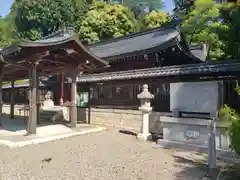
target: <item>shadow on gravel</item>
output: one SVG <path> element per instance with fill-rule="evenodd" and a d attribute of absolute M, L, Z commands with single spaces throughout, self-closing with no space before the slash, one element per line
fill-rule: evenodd
<path fill-rule="evenodd" d="M 240 164 L 236 165 L 226 168 L 222 173 L 219 180 L 240 180 L 240 165 L 238 165 Z"/>
<path fill-rule="evenodd" d="M 190 180 L 194 179 L 199 180 L 240 180 L 240 164 L 234 164 L 224 165 L 226 166 L 219 165 L 217 169 L 210 175 L 209 172 L 207 164 L 206 165 L 207 160 L 197 161 L 190 160 L 182 157 L 177 156 L 173 156 L 175 159 L 175 166 L 179 167 L 183 170 L 175 174 L 178 180 Z"/>
<path fill-rule="evenodd" d="M 136 136 L 137 136 L 137 134 L 133 132 L 126 130 L 119 130 L 119 133 L 127 135 Z"/>
<path fill-rule="evenodd" d="M 208 168 L 206 164 L 206 160 L 196 161 L 191 160 L 181 157 L 177 156 L 173 156 L 175 160 L 175 166 L 181 169 L 181 171 L 177 172 L 175 175 L 175 177 L 179 180 L 215 180 L 218 175 L 219 171 L 219 170 L 214 171 L 211 177 L 209 174 L 208 169 Z"/>

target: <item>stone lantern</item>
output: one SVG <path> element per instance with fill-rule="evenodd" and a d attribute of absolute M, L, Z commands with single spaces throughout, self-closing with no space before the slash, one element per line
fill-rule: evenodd
<path fill-rule="evenodd" d="M 148 89 L 148 85 L 146 84 L 144 85 L 143 86 L 143 90 L 139 95 L 138 93 L 137 98 L 141 100 L 141 107 L 140 105 L 139 109 L 142 113 L 142 120 L 141 131 L 137 136 L 138 139 L 146 140 L 150 140 L 151 138 L 151 134 L 149 132 L 149 114 L 152 110 L 151 103 L 150 105 L 150 100 L 154 98 L 154 95 L 149 92 Z"/>

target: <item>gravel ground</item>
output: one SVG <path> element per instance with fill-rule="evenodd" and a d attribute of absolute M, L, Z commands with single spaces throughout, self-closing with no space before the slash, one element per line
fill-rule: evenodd
<path fill-rule="evenodd" d="M 151 143 L 138 141 L 135 137 L 128 135 L 121 134 L 116 130 L 111 129 L 103 132 L 85 135 L 43 144 L 15 149 L 0 148 L 1 159 L 0 160 L 0 180 L 175 180 L 197 180 L 201 179 L 205 173 L 201 168 L 196 167 L 189 162 L 185 162 L 175 158 L 172 156 L 171 151 L 158 148 L 153 148 Z M 42 162 L 44 159 L 51 162 Z M 47 158 L 52 158 L 51 160 Z"/>

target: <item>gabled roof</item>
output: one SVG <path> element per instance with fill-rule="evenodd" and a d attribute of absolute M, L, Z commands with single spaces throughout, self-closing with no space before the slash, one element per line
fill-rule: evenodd
<path fill-rule="evenodd" d="M 166 26 L 168 27 L 164 27 L 152 29 L 138 33 L 134 33 L 124 37 L 116 38 L 106 41 L 89 45 L 89 49 L 95 54 L 100 57 L 106 59 L 114 58 L 115 59 L 120 57 L 121 56 L 127 56 L 136 54 L 140 52 L 144 53 L 145 54 L 154 49 L 159 48 L 164 49 L 177 43 L 177 40 L 180 40 L 180 30 L 176 27 L 170 26 Z"/>
<path fill-rule="evenodd" d="M 113 60 L 133 56 L 144 55 L 148 53 L 157 52 L 164 50 L 170 47 L 177 46 L 179 49 L 181 51 L 191 59 L 192 59 L 192 62 L 201 62 L 202 57 L 196 56 L 191 52 L 189 47 L 186 42 L 183 34 L 180 29 L 175 25 L 168 25 L 147 30 L 142 32 L 134 33 L 123 37 L 115 38 L 108 40 L 89 45 L 89 49 L 95 54 L 99 57 L 109 61 Z"/>
<path fill-rule="evenodd" d="M 100 58 L 90 51 L 89 51 L 87 47 L 85 47 L 75 35 L 67 32 L 63 32 L 65 33 L 57 33 L 53 35 L 51 35 L 42 39 L 34 41 L 23 41 L 18 44 L 19 45 L 14 45 L 6 48 L 0 51 L 0 55 L 1 54 L 4 56 L 17 52 L 24 48 L 39 48 L 43 47 L 50 48 L 50 49 L 55 47 L 59 45 L 62 45 L 64 48 L 64 44 L 69 43 L 71 42 L 76 44 L 82 50 L 82 54 L 83 53 L 97 60 L 106 65 L 108 64 L 106 61 Z"/>
<path fill-rule="evenodd" d="M 30 63 L 37 62 L 38 66 L 38 71 L 40 75 L 49 75 L 58 73 L 63 72 L 67 73 L 71 73 L 69 67 L 70 63 L 74 68 L 75 66 L 77 71 L 90 71 L 94 70 L 98 68 L 102 68 L 109 64 L 108 62 L 100 58 L 93 53 L 79 41 L 79 39 L 73 34 L 66 32 L 64 33 L 52 35 L 42 39 L 35 41 L 23 41 L 16 45 L 8 47 L 0 51 L 0 54 L 7 63 L 4 68 L 4 80 L 7 81 L 11 79 L 23 79 L 28 77 L 29 73 Z"/>

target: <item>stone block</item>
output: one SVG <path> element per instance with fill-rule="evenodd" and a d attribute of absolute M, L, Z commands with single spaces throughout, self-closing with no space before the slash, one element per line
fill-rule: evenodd
<path fill-rule="evenodd" d="M 184 112 L 193 112 L 206 113 L 215 112 L 218 110 L 219 106 L 219 87 L 220 89 L 219 83 L 215 81 L 210 81 L 212 82 L 198 82 L 176 83 L 171 83 L 170 86 L 170 110 L 172 111 L 177 110 L 175 109 L 180 110 Z"/>
<path fill-rule="evenodd" d="M 208 136 L 209 132 L 208 125 L 209 121 L 205 119 L 189 118 L 183 118 L 165 117 L 161 117 L 161 121 L 163 126 L 163 139 L 165 140 L 183 143 L 185 143 L 202 146 L 208 146 Z M 224 131 L 224 125 L 219 123 L 217 123 L 216 130 L 216 147 L 222 149 L 229 149 L 229 141 L 227 137 L 225 136 Z"/>

